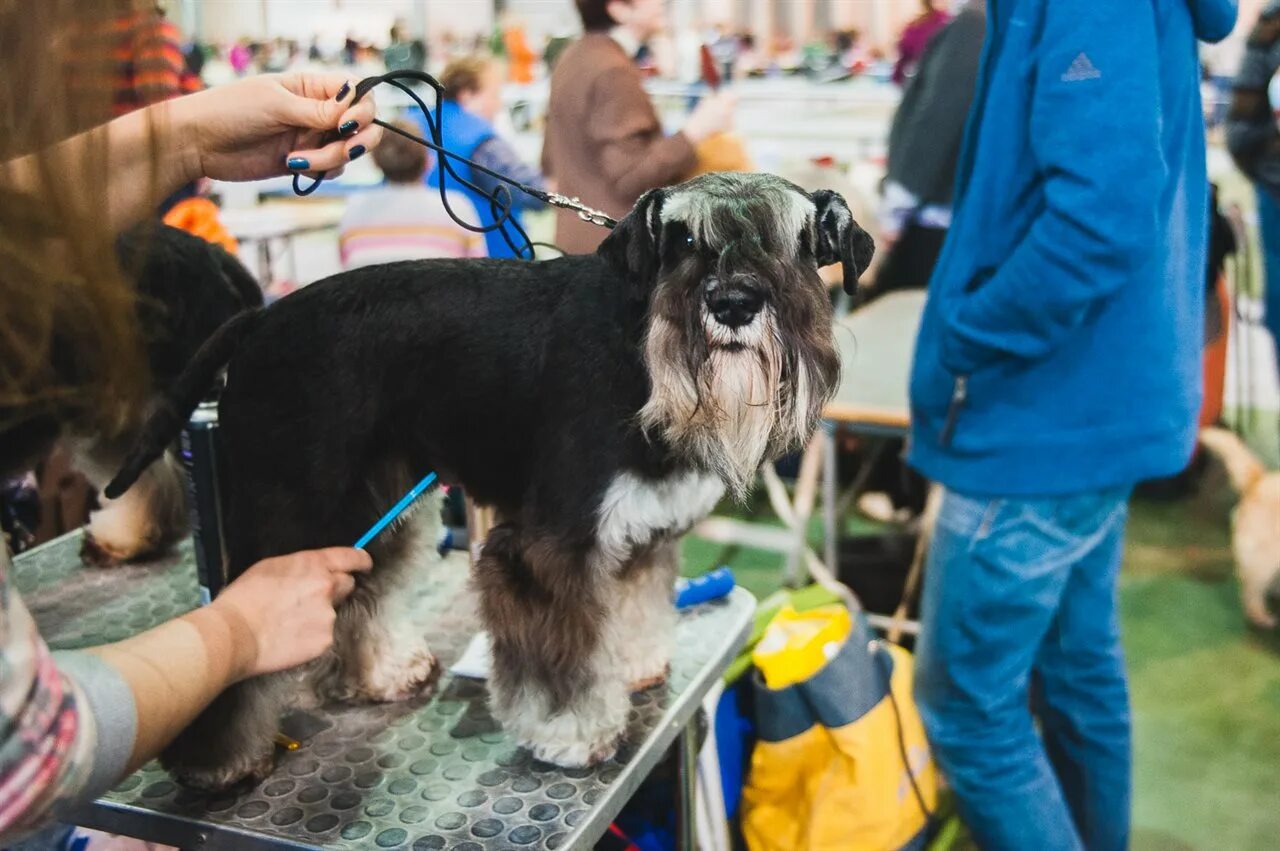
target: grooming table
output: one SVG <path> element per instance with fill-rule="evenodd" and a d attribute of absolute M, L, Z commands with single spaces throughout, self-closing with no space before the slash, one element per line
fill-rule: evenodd
<path fill-rule="evenodd" d="M 772 464 L 763 465 L 761 473 L 773 508 L 787 529 L 719 517 L 708 518 L 696 527 L 693 534 L 721 543 L 740 544 L 782 553 L 787 557 L 786 582 L 792 586 L 802 585 L 808 572 L 830 585 L 835 577 L 840 516 L 864 488 L 861 476 L 842 498 L 836 494 L 836 450 L 833 434 L 837 426 L 873 439 L 871 450 L 863 469 L 867 471 L 891 438 L 907 436 L 909 428 L 908 386 L 915 341 L 925 301 L 924 289 L 890 292 L 835 322 L 834 333 L 841 361 L 841 383 L 831 401 L 823 408 L 823 421 L 803 453 L 793 497 L 789 497 Z M 822 559 L 812 552 L 806 541 L 806 532 L 820 483 L 825 535 Z M 874 626 L 915 632 L 913 625 L 869 614 L 868 619 Z"/>
<path fill-rule="evenodd" d="M 629 739 L 618 756 L 592 769 L 563 770 L 534 760 L 510 741 L 487 712 L 485 684 L 445 674 L 429 696 L 398 704 L 354 707 L 336 706 L 312 712 L 328 726 L 292 752 L 282 752 L 275 772 L 255 789 L 212 797 L 179 788 L 156 763 L 149 764 L 74 817 L 80 825 L 192 849 L 459 849 L 590 849 L 641 782 L 678 737 L 681 770 L 676 810 L 681 816 L 682 846 L 693 851 L 694 713 L 744 643 L 756 601 L 741 588 L 727 598 L 690 609 L 680 616 L 669 684 L 633 696 Z M 196 570 L 189 540 L 173 555 L 148 565 L 103 569 L 82 567 L 78 555 L 82 536 L 77 531 L 15 558 L 12 576 L 48 643 L 55 648 L 75 648 L 117 641 L 192 609 L 197 600 Z M 445 670 L 460 655 L 478 624 L 465 555 L 451 554 L 420 594 L 417 610 L 424 633 Z"/>

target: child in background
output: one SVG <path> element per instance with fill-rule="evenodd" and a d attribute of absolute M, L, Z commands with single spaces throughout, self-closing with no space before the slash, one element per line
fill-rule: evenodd
<path fill-rule="evenodd" d="M 430 153 L 422 145 L 389 132 L 373 154 L 374 161 L 386 177 L 386 182 L 375 190 L 353 195 L 339 225 L 339 248 L 344 269 L 403 260 L 448 257 L 486 257 L 484 234 L 467 231 L 452 219 L 441 200 L 439 190 L 424 185 L 423 178 L 430 166 Z M 477 225 L 480 221 L 474 205 L 464 196 L 450 189 L 447 193 L 449 209 L 465 222 Z M 401 120 L 394 123 L 407 132 L 418 133 L 417 125 Z"/>

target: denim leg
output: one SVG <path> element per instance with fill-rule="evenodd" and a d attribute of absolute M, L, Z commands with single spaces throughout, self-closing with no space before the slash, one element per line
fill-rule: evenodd
<path fill-rule="evenodd" d="M 1280 206 L 1263 187 L 1256 190 L 1259 232 L 1263 261 L 1263 285 L 1264 321 L 1274 340 L 1278 363 L 1280 363 Z"/>
<path fill-rule="evenodd" d="M 1123 553 L 1124 530 L 1127 517 L 1127 493 L 1100 495 L 1098 505 L 1080 506 L 1080 518 L 1065 518 L 1067 525 L 1099 523 L 1096 545 L 1074 563 L 1059 610 L 1042 644 L 1034 668 L 1034 704 L 1041 723 L 1044 744 L 1065 795 L 1083 843 L 1091 851 L 1120 851 L 1127 847 L 1130 817 L 1131 773 L 1130 711 L 1117 608 L 1117 579 Z"/>
<path fill-rule="evenodd" d="M 936 758 L 950 780 L 966 823 L 983 849 L 1082 849 L 1063 791 L 1035 730 L 1029 704 L 1029 678 L 1046 634 L 1050 632 L 1076 562 L 1098 546 L 1105 516 L 1088 510 L 1102 501 L 1114 507 L 1114 498 L 1095 495 L 1039 500 L 980 500 L 949 491 L 945 494 L 930 551 L 922 609 L 922 633 L 918 644 L 916 697 Z"/>

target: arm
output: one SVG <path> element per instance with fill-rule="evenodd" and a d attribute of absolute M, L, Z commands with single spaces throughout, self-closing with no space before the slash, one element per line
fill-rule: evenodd
<path fill-rule="evenodd" d="M 122 116 L 103 126 L 72 137 L 44 151 L 0 164 L 0 180 L 19 191 L 39 192 L 42 168 L 80 175 L 84 180 L 109 180 L 107 225 L 117 232 L 153 213 L 158 203 L 182 185 L 202 176 L 225 180 L 256 180 L 290 173 L 285 161 L 304 160 L 306 165 L 296 170 L 309 175 L 326 172 L 335 177 L 349 159 L 349 150 L 359 144 L 371 151 L 381 139 L 382 129 L 371 122 L 375 114 L 373 97 L 351 106 L 351 91 L 340 74 L 294 74 L 259 76 L 160 103 Z M 354 120 L 358 131 L 336 140 L 327 134 Z M 107 159 L 104 168 L 89 168 L 97 163 L 102 133 L 107 139 Z"/>
<path fill-rule="evenodd" d="M 649 189 L 677 182 L 694 167 L 696 160 L 693 145 L 683 132 L 664 137 L 651 102 L 629 68 L 616 68 L 602 74 L 593 85 L 590 99 L 591 113 L 585 131 L 602 153 L 601 162 L 604 182 L 614 185 L 618 194 L 636 198 Z"/>
<path fill-rule="evenodd" d="M 472 159 L 484 167 L 503 174 L 519 182 L 546 191 L 546 180 L 536 168 L 523 162 L 509 143 L 496 135 L 479 144 L 472 154 Z M 508 186 L 511 191 L 514 209 L 540 210 L 547 205 L 539 199 Z M 501 182 L 485 174 L 476 172 L 473 181 L 487 194 L 491 194 Z"/>
<path fill-rule="evenodd" d="M 0 681 L 0 728 L 0 835 L 9 836 L 36 826 L 59 810 L 107 790 L 124 774 L 151 759 L 225 687 L 246 677 L 290 667 L 320 655 L 331 643 L 335 604 L 355 585 L 350 573 L 369 569 L 368 554 L 355 550 L 333 549 L 263 560 L 234 582 L 211 604 L 125 641 L 86 651 L 51 655 L 15 590 L 0 587 L 0 616 L 4 676 Z M 0 562 L 0 586 L 8 582 Z"/>
<path fill-rule="evenodd" d="M 1043 209 L 1005 262 L 975 290 L 954 300 L 942 343 L 942 363 L 955 374 L 968 374 L 1004 356 L 1033 359 L 1048 355 L 1077 327 L 1090 308 L 1125 284 L 1153 249 L 1157 230 L 1155 205 L 1168 171 L 1160 155 L 1159 74 L 1154 23 L 1148 3 L 1094 3 L 1089 0 L 1055 0 L 1044 5 L 1044 25 L 1030 115 L 1030 147 L 1043 183 Z M 1080 53 L 1086 54 L 1101 76 L 1073 78 L 1066 73 Z M 1054 287 L 1042 285 L 1046 271 L 1054 274 Z"/>

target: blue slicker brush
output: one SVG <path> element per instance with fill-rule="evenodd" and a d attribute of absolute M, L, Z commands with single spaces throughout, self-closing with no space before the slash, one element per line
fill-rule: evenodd
<path fill-rule="evenodd" d="M 426 491 L 436 479 L 436 475 L 433 471 L 425 477 L 407 493 L 368 530 L 359 539 L 354 545 L 354 548 L 363 549 L 380 533 L 408 508 L 412 503 Z"/>

